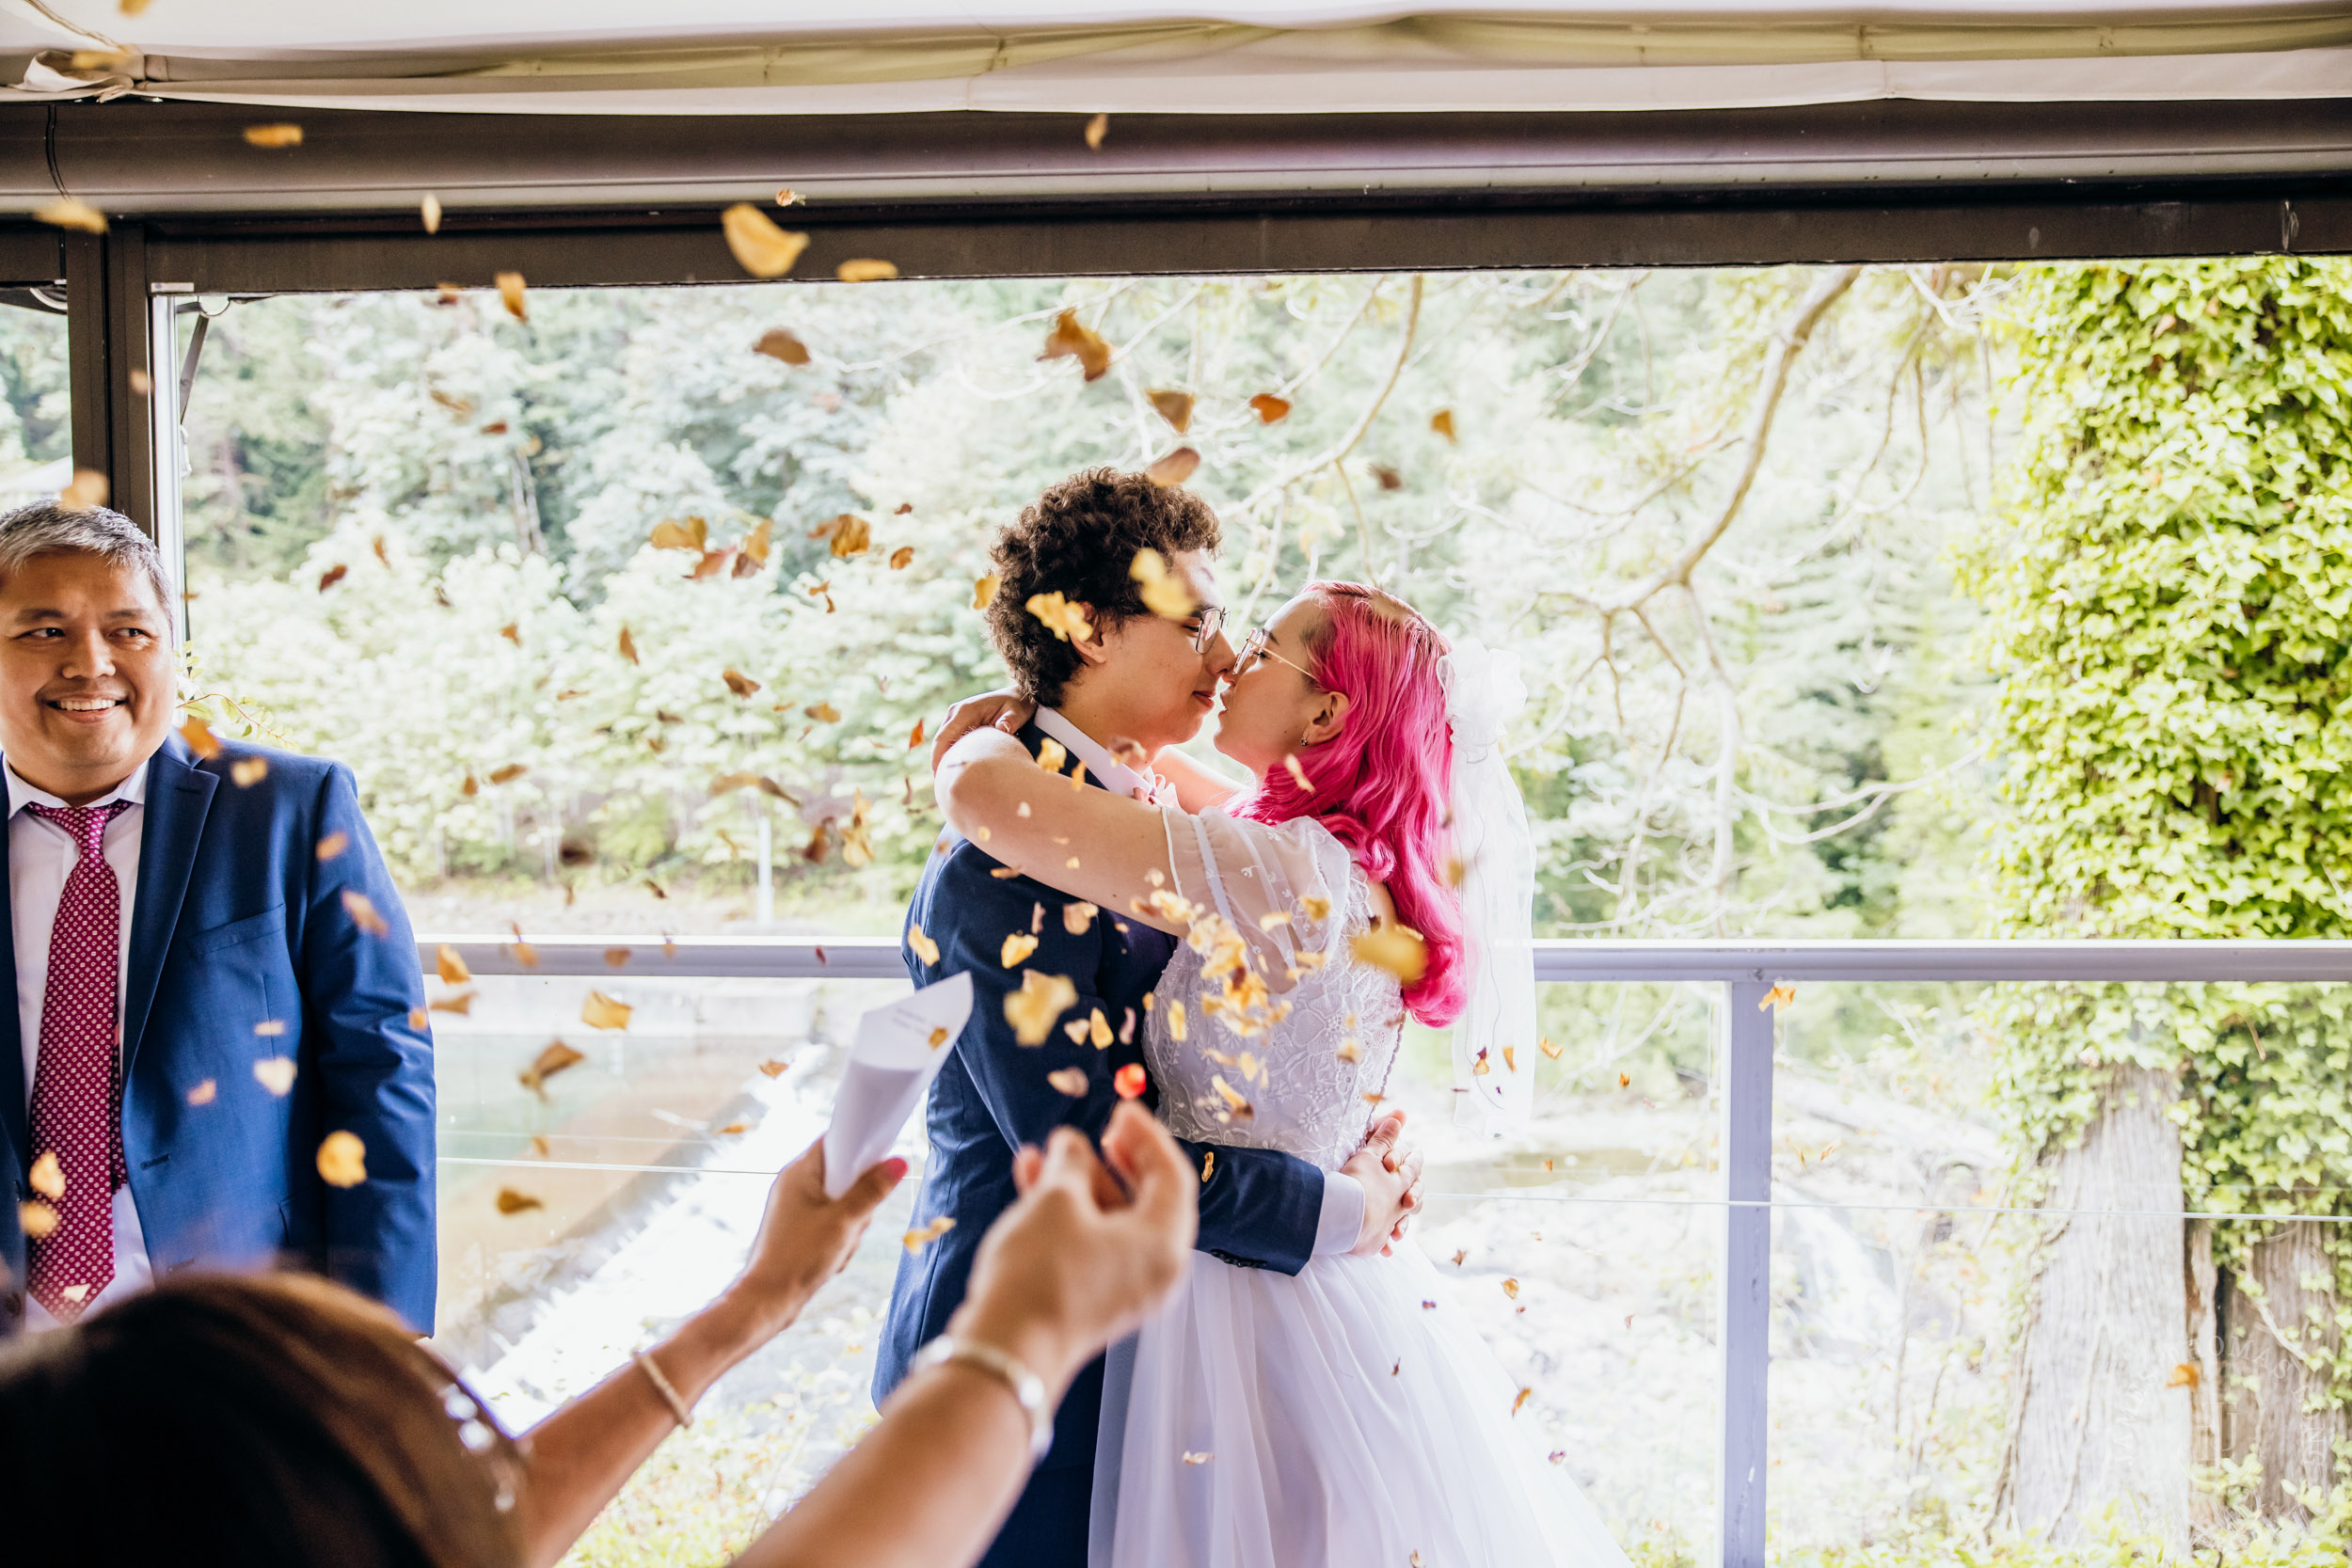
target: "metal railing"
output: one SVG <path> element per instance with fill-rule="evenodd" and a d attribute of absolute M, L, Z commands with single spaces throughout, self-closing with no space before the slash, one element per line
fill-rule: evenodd
<path fill-rule="evenodd" d="M 1813 982 L 2352 982 L 2352 941 L 1797 941 L 1793 942 L 1568 940 L 1537 942 L 1534 974 L 1543 982 L 1694 982 L 1722 984 L 1720 1142 L 1724 1252 L 1719 1282 L 1719 1373 L 1721 1381 L 1717 1560 L 1725 1568 L 1764 1568 L 1766 1544 L 1772 1150 L 1775 1011 L 1766 1002 L 1773 985 Z M 443 942 L 455 949 L 476 974 L 905 980 L 897 942 L 870 939 L 645 938 L 426 936 L 419 939 L 421 960 L 429 972 Z"/>

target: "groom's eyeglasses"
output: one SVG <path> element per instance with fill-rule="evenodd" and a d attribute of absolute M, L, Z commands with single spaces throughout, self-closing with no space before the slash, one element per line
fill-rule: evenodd
<path fill-rule="evenodd" d="M 1238 652 L 1233 673 L 1235 677 L 1248 673 L 1262 658 L 1270 657 L 1290 666 L 1317 687 L 1322 686 L 1313 673 L 1298 663 L 1273 650 L 1270 646 L 1270 630 L 1263 626 L 1250 631 L 1244 641 Z"/>
<path fill-rule="evenodd" d="M 1195 654 L 1205 655 L 1223 628 L 1227 613 L 1224 606 L 1209 606 L 1200 609 L 1184 625 Z"/>

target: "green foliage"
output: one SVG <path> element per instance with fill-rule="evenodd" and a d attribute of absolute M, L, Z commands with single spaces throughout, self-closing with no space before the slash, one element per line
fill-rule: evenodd
<path fill-rule="evenodd" d="M 1991 722 L 2007 805 L 1987 855 L 1996 935 L 2338 939 L 2352 933 L 2342 888 L 2352 868 L 2352 270 L 2340 259 L 2265 258 L 2039 268 L 2022 275 L 2013 301 L 2018 370 L 2007 391 L 2023 423 L 2004 517 L 1963 552 L 1963 580 L 1985 610 L 1982 645 L 2001 683 Z M 2352 1169 L 2352 1039 L 2341 997 L 2296 987 L 2218 986 L 2003 988 L 1985 1013 L 2003 1052 L 1999 1093 L 2026 1155 L 2074 1136 L 2095 1105 L 2105 1065 L 2129 1062 L 2178 1072 L 2189 1205 L 2251 1213 L 2341 1212 Z M 2240 1259 L 2260 1227 L 2226 1226 L 2217 1240 L 2225 1259 Z M 2339 1300 L 2352 1301 L 2352 1269 L 2338 1252 Z"/>

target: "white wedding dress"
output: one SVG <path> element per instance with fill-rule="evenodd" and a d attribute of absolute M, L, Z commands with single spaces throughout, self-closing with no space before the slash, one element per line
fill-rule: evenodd
<path fill-rule="evenodd" d="M 1595 1512 L 1514 1417 L 1518 1389 L 1461 1314 L 1427 1258 L 1407 1239 L 1390 1256 L 1317 1255 L 1294 1277 L 1195 1253 L 1186 1281 L 1134 1338 L 1113 1349 L 1104 1394 L 1091 1518 L 1091 1568 L 1621 1568 L 1627 1560 Z M 1370 882 L 1334 836 L 1310 819 L 1275 827 L 1164 810 L 1177 895 L 1203 912 L 1164 973 L 1150 1015 L 1145 1054 L 1168 1125 L 1180 1138 L 1279 1149 L 1334 1170 L 1359 1147 L 1402 1041 L 1403 1009 L 1395 978 L 1354 958 L 1346 939 L 1370 927 Z M 1249 956 L 1237 975 L 1235 944 Z"/>

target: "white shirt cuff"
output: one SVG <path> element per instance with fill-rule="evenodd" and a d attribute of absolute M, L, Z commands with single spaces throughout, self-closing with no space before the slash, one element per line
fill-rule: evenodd
<path fill-rule="evenodd" d="M 1359 1238 L 1365 1211 L 1365 1196 L 1359 1180 L 1338 1171 L 1327 1172 L 1314 1248 L 1315 1255 L 1352 1252 Z"/>

